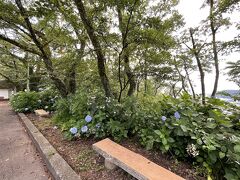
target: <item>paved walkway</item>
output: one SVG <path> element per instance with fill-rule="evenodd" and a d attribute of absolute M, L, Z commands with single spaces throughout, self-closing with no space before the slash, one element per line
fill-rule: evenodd
<path fill-rule="evenodd" d="M 49 178 L 48 174 L 45 170 L 44 165 L 41 159 L 38 155 L 35 148 L 31 143 L 31 141 L 17 117 L 8 104 L 8 102 L 0 102 L 0 180 L 48 180 Z"/>

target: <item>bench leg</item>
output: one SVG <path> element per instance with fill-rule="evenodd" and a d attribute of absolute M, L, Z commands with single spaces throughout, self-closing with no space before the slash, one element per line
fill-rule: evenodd
<path fill-rule="evenodd" d="M 105 158 L 105 167 L 110 170 L 112 170 L 116 168 L 117 167 L 114 163 L 113 165 L 111 158 Z"/>

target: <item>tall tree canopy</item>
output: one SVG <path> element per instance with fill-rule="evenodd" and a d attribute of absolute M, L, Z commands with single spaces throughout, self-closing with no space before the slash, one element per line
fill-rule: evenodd
<path fill-rule="evenodd" d="M 205 1 L 204 6 L 209 8 L 209 16 L 199 27 L 186 30 L 183 36 L 179 38 L 180 30 L 184 25 L 182 17 L 176 9 L 179 2 L 178 0 L 163 1 L 137 0 L 120 1 L 114 0 L 90 1 L 76 0 L 72 1 L 56 0 L 34 0 L 30 1 L 16 0 L 1 0 L 0 5 L 0 59 L 1 75 L 20 89 L 24 89 L 30 82 L 30 89 L 36 90 L 47 82 L 54 86 L 60 93 L 64 97 L 75 93 L 77 89 L 84 86 L 90 89 L 99 88 L 108 96 L 114 97 L 120 101 L 123 97 L 132 96 L 140 92 L 154 94 L 164 90 L 172 95 L 176 96 L 182 92 L 190 92 L 196 97 L 190 71 L 199 70 L 202 88 L 203 104 L 205 95 L 204 74 L 210 70 L 215 69 L 216 78 L 212 96 L 216 94 L 219 76 L 219 53 L 224 51 L 224 47 L 237 47 L 238 35 L 232 42 L 218 42 L 218 31 L 223 27 L 227 27 L 231 25 L 228 18 L 223 18 L 223 13 L 230 13 L 237 8 L 239 1 L 229 1 L 225 0 L 219 1 Z M 202 36 L 208 36 L 208 40 L 204 41 Z"/>

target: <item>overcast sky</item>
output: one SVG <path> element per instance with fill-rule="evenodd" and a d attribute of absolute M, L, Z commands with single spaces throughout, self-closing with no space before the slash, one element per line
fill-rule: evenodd
<path fill-rule="evenodd" d="M 180 0 L 180 4 L 178 5 L 178 9 L 179 11 L 184 17 L 186 23 L 186 27 L 193 27 L 198 26 L 200 22 L 208 16 L 209 11 L 208 7 L 207 9 L 200 9 L 204 0 Z M 235 83 L 228 81 L 228 77 L 226 74 L 225 66 L 226 66 L 225 62 L 228 61 L 235 61 L 239 59 L 240 57 L 240 53 L 235 53 L 230 56 L 226 57 L 223 57 L 223 59 L 220 63 L 220 73 L 221 71 L 219 82 L 218 90 L 237 89 L 239 89 L 237 85 Z M 229 40 L 235 36 L 237 35 L 237 31 L 233 28 L 225 31 L 221 31 L 217 36 L 217 40 Z M 206 88 L 206 93 L 210 95 L 213 89 L 214 79 L 214 73 L 210 73 L 212 74 L 206 74 L 205 80 Z M 198 73 L 196 72 L 197 73 L 193 73 L 192 78 L 194 82 L 195 88 L 197 93 L 201 93 L 200 80 Z M 233 18 L 236 22 L 239 18 L 239 13 L 234 13 Z"/>

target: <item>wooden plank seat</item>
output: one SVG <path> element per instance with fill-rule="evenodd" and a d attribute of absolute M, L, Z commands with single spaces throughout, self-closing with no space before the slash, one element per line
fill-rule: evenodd
<path fill-rule="evenodd" d="M 40 109 L 39 110 L 35 110 L 35 114 L 41 117 L 49 117 L 49 112 L 44 111 L 46 110 Z"/>
<path fill-rule="evenodd" d="M 121 168 L 130 174 L 134 177 L 140 180 L 183 180 L 183 178 L 160 166 L 152 162 L 146 158 L 114 142 L 107 138 L 94 144 L 93 145 L 93 149 L 105 158 L 105 164 L 106 168 L 111 169 L 113 169 L 117 166 Z"/>

